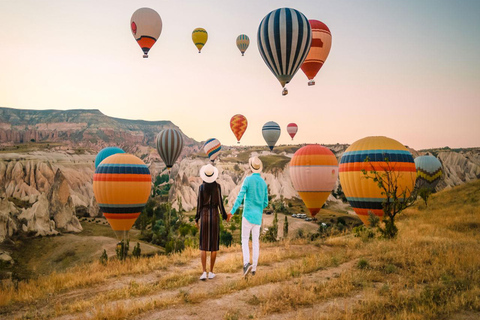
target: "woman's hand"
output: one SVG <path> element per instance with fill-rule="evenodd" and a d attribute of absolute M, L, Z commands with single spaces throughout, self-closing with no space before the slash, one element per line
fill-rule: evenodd
<path fill-rule="evenodd" d="M 228 212 L 226 221 L 229 222 L 231 219 L 233 215 L 230 213 L 229 214 Z"/>
<path fill-rule="evenodd" d="M 198 228 L 199 228 L 199 225 L 197 220 L 195 223 L 195 227 Z"/>

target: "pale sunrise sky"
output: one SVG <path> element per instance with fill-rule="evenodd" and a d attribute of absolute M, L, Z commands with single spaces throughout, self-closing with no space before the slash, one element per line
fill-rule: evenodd
<path fill-rule="evenodd" d="M 300 127 L 294 143 L 351 143 L 366 136 L 385 135 L 416 149 L 436 147 L 480 147 L 480 1 L 411 0 L 371 1 L 350 0 L 270 1 L 185 1 L 12 0 L 0 0 L 0 106 L 23 109 L 98 109 L 108 116 L 144 120 L 169 120 L 180 127 L 184 133 L 198 141 L 214 137 L 227 145 L 237 144 L 228 124 L 231 116 L 238 113 L 245 115 L 250 123 L 241 144 L 264 145 L 261 129 L 265 122 L 275 121 L 283 128 L 279 144 L 292 143 L 285 129 L 288 123 L 295 122 Z M 289 95 L 281 96 L 281 86 L 262 60 L 257 47 L 257 29 L 263 17 L 271 11 L 281 7 L 290 7 L 299 10 L 308 18 L 322 21 L 331 29 L 332 47 L 329 57 L 317 76 L 315 86 L 308 87 L 306 77 L 300 69 L 288 86 Z M 150 7 L 158 12 L 163 22 L 163 32 L 145 60 L 130 30 L 130 17 L 139 7 Z M 191 39 L 191 33 L 195 27 L 204 27 L 210 36 L 200 55 Z M 243 58 L 235 45 L 236 36 L 243 33 L 250 37 L 250 46 Z"/>

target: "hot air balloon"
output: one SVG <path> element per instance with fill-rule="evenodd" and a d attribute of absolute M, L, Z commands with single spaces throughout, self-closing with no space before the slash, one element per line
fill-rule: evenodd
<path fill-rule="evenodd" d="M 221 144 L 219 140 L 214 138 L 211 138 L 206 141 L 203 148 L 205 152 L 209 158 L 212 163 L 213 163 L 218 156 L 221 149 Z"/>
<path fill-rule="evenodd" d="M 310 25 L 306 17 L 300 12 L 294 9 L 288 8 L 281 8 L 271 12 L 263 18 L 259 26 L 257 40 L 260 53 L 268 67 L 278 79 L 283 88 L 282 95 L 288 94 L 288 90 L 284 87 L 293 77 L 304 61 L 310 49 L 312 39 L 312 35 Z"/>
<path fill-rule="evenodd" d="M 141 159 L 133 155 L 124 153 L 117 153 L 103 160 L 98 166 L 95 171 L 93 181 L 93 190 L 100 209 L 114 231 L 119 238 L 126 238 L 128 232 L 131 228 L 143 209 L 149 197 L 151 188 L 151 176 L 148 168 Z"/>
<path fill-rule="evenodd" d="M 95 158 L 95 168 L 97 168 L 100 163 L 106 158 L 114 154 L 121 153 L 126 153 L 121 148 L 115 147 L 106 147 L 99 152 Z"/>
<path fill-rule="evenodd" d="M 240 140 L 247 128 L 248 124 L 246 117 L 240 114 L 236 114 L 231 118 L 230 122 L 230 126 L 232 131 L 237 139 L 237 143 L 240 143 Z"/>
<path fill-rule="evenodd" d="M 326 60 L 330 51 L 332 42 L 332 37 L 329 28 L 323 23 L 317 20 L 308 20 L 311 26 L 312 34 L 312 38 L 310 50 L 306 58 L 301 67 L 303 71 L 309 80 L 308 85 L 311 86 L 315 84 L 314 78 L 322 67 Z"/>
<path fill-rule="evenodd" d="M 149 51 L 158 39 L 161 33 L 162 29 L 162 21 L 159 15 L 155 10 L 148 8 L 140 8 L 133 13 L 130 23 L 132 34 L 144 53 L 143 58 L 148 58 L 148 53 Z"/>
<path fill-rule="evenodd" d="M 198 48 L 200 54 L 203 47 L 206 43 L 208 39 L 208 34 L 206 30 L 202 28 L 197 28 L 193 30 L 192 35 L 192 39 L 196 47 Z"/>
<path fill-rule="evenodd" d="M 182 151 L 183 147 L 183 138 L 181 134 L 178 130 L 174 129 L 164 129 L 157 135 L 156 140 L 157 151 L 168 169 L 170 170 L 180 155 Z"/>
<path fill-rule="evenodd" d="M 294 123 L 289 123 L 287 126 L 287 131 L 290 136 L 291 136 L 292 140 L 293 140 L 293 139 L 296 134 L 298 130 L 298 126 Z"/>
<path fill-rule="evenodd" d="M 340 161 L 339 170 L 340 182 L 346 197 L 355 212 L 364 223 L 368 225 L 368 213 L 371 212 L 379 217 L 383 217 L 383 203 L 387 196 L 382 193 L 383 191 L 373 179 L 367 179 L 362 172 L 362 168 L 368 172 L 374 170 L 381 174 L 386 172 L 387 163 L 384 159 L 388 159 L 389 165 L 395 177 L 397 177 L 398 196 L 405 191 L 407 198 L 414 187 L 416 174 L 414 159 L 411 154 L 404 145 L 393 139 L 381 136 L 367 137 L 354 142 L 345 152 Z M 366 156 L 370 160 L 365 162 Z"/>
<path fill-rule="evenodd" d="M 270 122 L 265 123 L 262 129 L 262 134 L 270 149 L 270 150 L 274 150 L 273 149 L 280 136 L 281 132 L 280 126 L 275 122 L 273 121 L 268 121 Z"/>
<path fill-rule="evenodd" d="M 334 154 L 327 148 L 316 144 L 305 146 L 296 151 L 290 162 L 290 176 L 294 187 L 300 196 L 313 217 L 318 213 L 334 188 L 338 177 L 338 162 Z"/>
<path fill-rule="evenodd" d="M 416 168 L 416 184 L 417 188 L 426 187 L 433 191 L 438 183 L 441 179 L 443 174 L 441 162 L 433 155 L 423 155 L 425 156 L 420 156 L 414 159 L 415 164 Z"/>
<path fill-rule="evenodd" d="M 238 36 L 236 40 L 236 44 L 242 55 L 243 56 L 249 45 L 250 41 L 248 36 L 244 34 L 242 34 Z"/>

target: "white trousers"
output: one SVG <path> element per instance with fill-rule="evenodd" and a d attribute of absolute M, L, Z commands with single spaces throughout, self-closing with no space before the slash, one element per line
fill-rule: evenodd
<path fill-rule="evenodd" d="M 251 231 L 252 235 L 253 259 L 252 270 L 255 271 L 258 263 L 259 253 L 259 245 L 260 225 L 253 224 L 251 223 L 243 217 L 242 220 L 242 243 L 243 261 L 244 265 L 250 262 L 249 241 Z"/>

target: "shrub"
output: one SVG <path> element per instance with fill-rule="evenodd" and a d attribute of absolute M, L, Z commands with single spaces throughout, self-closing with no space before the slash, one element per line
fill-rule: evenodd
<path fill-rule="evenodd" d="M 141 243 L 137 242 L 137 245 L 133 248 L 132 255 L 137 258 L 139 258 L 141 254 L 141 251 L 140 244 Z"/>
<path fill-rule="evenodd" d="M 106 265 L 108 262 L 108 256 L 105 249 L 104 250 L 101 256 L 100 255 L 100 259 L 99 259 L 101 264 L 104 265 Z"/>

